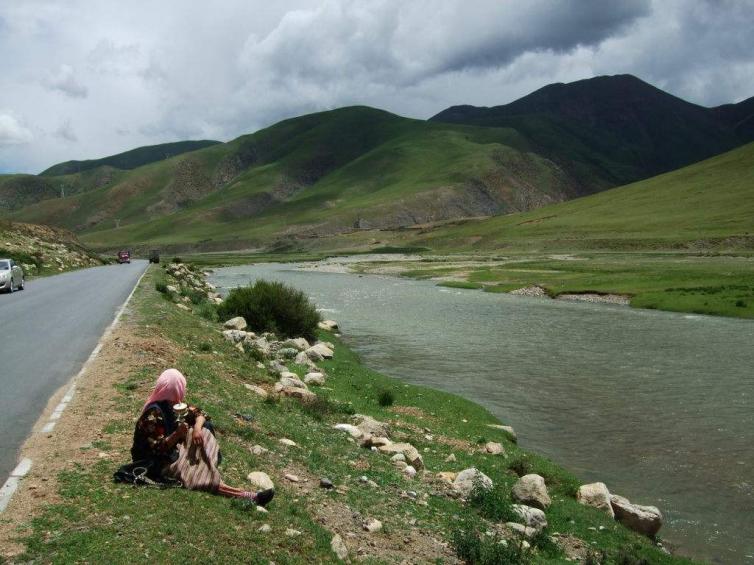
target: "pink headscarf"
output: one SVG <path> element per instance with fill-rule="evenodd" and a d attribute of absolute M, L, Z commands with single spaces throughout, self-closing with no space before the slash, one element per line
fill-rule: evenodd
<path fill-rule="evenodd" d="M 164 371 L 157 380 L 154 389 L 144 405 L 143 411 L 149 404 L 160 401 L 168 401 L 175 404 L 183 401 L 185 395 L 186 385 L 186 379 L 178 370 L 170 368 Z"/>

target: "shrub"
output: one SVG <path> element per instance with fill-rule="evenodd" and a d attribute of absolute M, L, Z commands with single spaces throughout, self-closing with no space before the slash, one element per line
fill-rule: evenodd
<path fill-rule="evenodd" d="M 354 414 L 354 408 L 348 403 L 338 402 L 322 396 L 318 396 L 311 401 L 298 404 L 299 408 L 306 414 L 318 421 L 324 420 L 327 416 L 335 414 Z"/>
<path fill-rule="evenodd" d="M 469 504 L 478 510 L 481 516 L 488 519 L 500 522 L 518 521 L 519 517 L 512 509 L 512 502 L 506 488 L 497 483 L 492 489 L 487 489 L 482 486 L 480 482 L 476 482 L 469 496 Z"/>
<path fill-rule="evenodd" d="M 395 399 L 393 391 L 389 389 L 381 389 L 378 394 L 378 404 L 383 407 L 393 406 Z"/>
<path fill-rule="evenodd" d="M 529 555 L 522 550 L 521 546 L 512 541 L 506 541 L 496 536 L 481 536 L 473 526 L 468 525 L 453 532 L 451 540 L 451 544 L 457 556 L 466 563 L 484 565 L 526 564 L 531 562 Z"/>
<path fill-rule="evenodd" d="M 743 300 L 740 299 L 735 302 L 735 306 L 741 308 L 745 308 L 746 306 L 746 302 Z"/>
<path fill-rule="evenodd" d="M 203 342 L 199 344 L 198 349 L 201 352 L 206 352 L 204 353 L 212 352 L 213 348 L 211 343 L 207 342 Z"/>
<path fill-rule="evenodd" d="M 258 280 L 254 285 L 233 289 L 218 309 L 221 319 L 226 320 L 239 315 L 246 319 L 252 331 L 259 332 L 272 332 L 281 337 L 303 337 L 311 341 L 315 341 L 317 327 L 320 317 L 315 307 L 303 292 L 278 282 Z"/>
<path fill-rule="evenodd" d="M 166 294 L 168 293 L 167 284 L 163 281 L 159 281 L 155 283 L 155 287 L 156 291 L 162 294 Z"/>
<path fill-rule="evenodd" d="M 173 263 L 181 263 L 183 262 L 181 258 L 177 256 L 175 257 L 173 257 L 171 261 Z"/>

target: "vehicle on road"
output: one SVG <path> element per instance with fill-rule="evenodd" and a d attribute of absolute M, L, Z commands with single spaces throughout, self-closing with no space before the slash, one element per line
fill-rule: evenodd
<path fill-rule="evenodd" d="M 0 292 L 6 292 L 11 293 L 17 290 L 23 290 L 25 286 L 25 276 L 22 268 L 12 259 L 6 259 L 0 258 Z"/>
<path fill-rule="evenodd" d="M 153 249 L 151 250 L 150 251 L 149 258 L 149 262 L 152 263 L 159 264 L 160 260 L 159 250 Z"/>
<path fill-rule="evenodd" d="M 118 252 L 117 256 L 117 260 L 119 264 L 127 263 L 130 264 L 131 260 L 131 256 L 130 251 L 126 250 L 122 250 Z"/>

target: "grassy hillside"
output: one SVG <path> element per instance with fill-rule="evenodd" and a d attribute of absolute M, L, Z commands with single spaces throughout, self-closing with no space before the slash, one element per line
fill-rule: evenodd
<path fill-rule="evenodd" d="M 514 214 L 437 229 L 428 236 L 416 238 L 419 243 L 438 249 L 486 249 L 515 248 L 525 250 L 551 250 L 683 248 L 728 239 L 731 247 L 742 246 L 751 248 L 754 237 L 754 142 L 735 150 L 682 169 L 633 184 L 522 214 Z"/>
<path fill-rule="evenodd" d="M 104 187 L 64 199 L 48 200 L 14 213 L 14 218 L 61 224 L 82 234 L 83 241 L 102 248 L 124 244 L 197 245 L 220 248 L 268 243 L 279 239 L 319 237 L 360 228 L 399 228 L 432 221 L 524 210 L 577 195 L 572 179 L 551 162 L 529 151 L 526 141 L 513 130 L 437 124 L 403 118 L 371 108 L 352 107 L 295 118 L 225 144 L 217 145 L 118 174 L 119 178 Z"/>
<path fill-rule="evenodd" d="M 567 84 L 552 84 L 509 104 L 490 108 L 459 106 L 448 108 L 431 119 L 437 121 L 483 126 L 514 128 L 527 138 L 539 153 L 554 160 L 578 177 L 585 189 L 598 190 L 605 187 L 624 184 L 676 169 L 726 151 L 754 140 L 754 99 L 715 108 L 705 108 L 685 101 L 656 88 L 630 75 L 596 77 Z"/>
<path fill-rule="evenodd" d="M 197 141 L 183 141 L 136 148 L 122 153 L 98 159 L 86 160 L 71 160 L 54 165 L 41 173 L 42 176 L 59 176 L 86 171 L 105 166 L 128 170 L 154 162 L 219 143 L 211 140 L 199 140 Z"/>

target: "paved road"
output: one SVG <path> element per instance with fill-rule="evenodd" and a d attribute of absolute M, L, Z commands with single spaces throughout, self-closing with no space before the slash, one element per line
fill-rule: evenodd
<path fill-rule="evenodd" d="M 147 261 L 135 261 L 131 264 L 102 266 L 26 282 L 26 290 L 10 294 L 0 294 L 0 419 L 2 423 L 0 435 L 0 485 L 2 485 L 15 465 L 19 449 L 53 393 L 75 375 L 89 356 L 146 267 Z"/>

